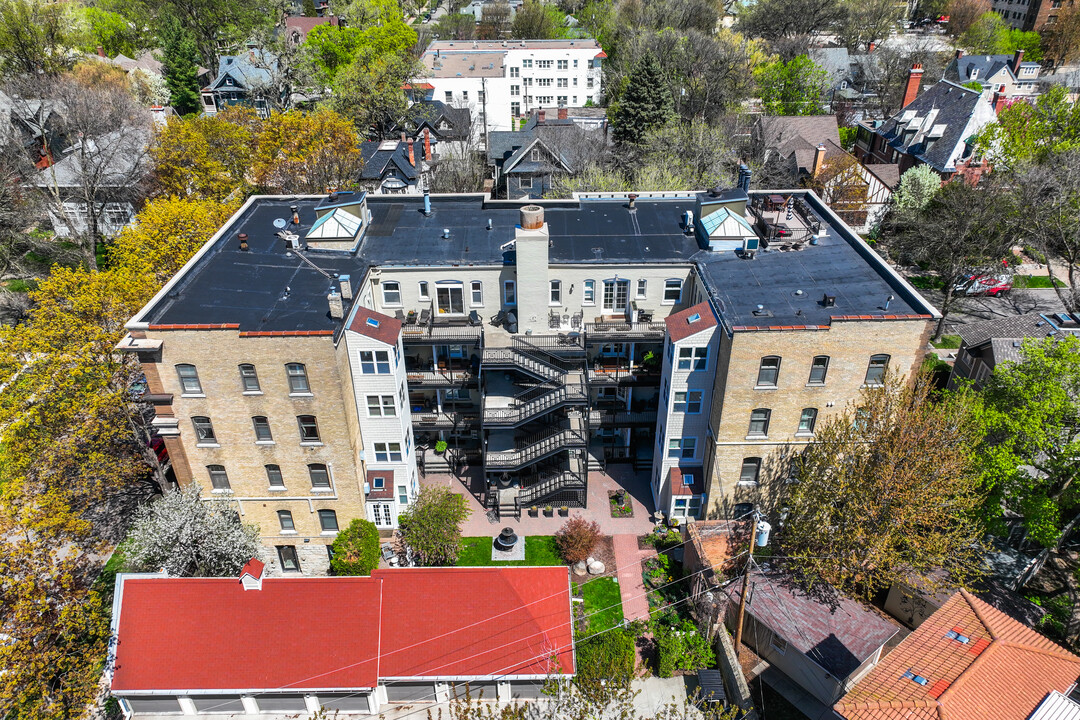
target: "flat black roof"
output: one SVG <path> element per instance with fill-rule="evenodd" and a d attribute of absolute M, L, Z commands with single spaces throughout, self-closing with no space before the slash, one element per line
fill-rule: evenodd
<path fill-rule="evenodd" d="M 669 263 L 695 265 L 710 291 L 712 301 L 727 326 L 825 325 L 835 315 L 928 314 L 933 312 L 923 299 L 894 277 L 879 258 L 847 234 L 823 207 L 808 199 L 830 228 L 818 244 L 797 252 L 762 251 L 752 260 L 702 249 L 695 238 L 682 232 L 683 213 L 696 207 L 693 197 L 637 199 L 635 212 L 629 211 L 625 197 L 542 202 L 552 241 L 551 264 L 606 264 Z M 273 221 L 291 218 L 290 206 L 297 205 L 301 226 L 288 228 L 303 237 L 315 219 L 315 209 L 325 199 L 279 197 L 254 199 L 168 293 L 140 316 L 141 321 L 156 325 L 239 324 L 241 331 L 292 331 L 337 330 L 342 321 L 330 319 L 326 295 L 337 283 L 286 249 Z M 357 253 L 309 251 L 304 255 L 329 274 L 349 274 L 356 290 L 370 266 L 487 266 L 513 263 L 513 253 L 500 248 L 514 238 L 521 203 L 487 201 L 481 196 L 433 196 L 431 216 L 424 216 L 421 196 L 367 196 L 372 219 Z M 825 294 L 837 297 L 835 307 L 826 308 L 820 301 Z M 247 233 L 249 250 L 239 250 L 238 233 Z M 894 296 L 886 311 L 886 297 Z"/>

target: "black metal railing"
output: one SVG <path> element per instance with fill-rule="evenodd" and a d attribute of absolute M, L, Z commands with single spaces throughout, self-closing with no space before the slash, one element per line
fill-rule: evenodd
<path fill-rule="evenodd" d="M 616 320 L 590 323 L 585 324 L 586 339 L 596 339 L 600 338 L 613 340 L 622 339 L 627 340 L 663 338 L 667 326 L 663 321 L 643 322 L 633 322 Z"/>

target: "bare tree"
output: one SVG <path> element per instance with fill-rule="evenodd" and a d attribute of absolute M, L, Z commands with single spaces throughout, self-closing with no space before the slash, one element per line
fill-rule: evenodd
<path fill-rule="evenodd" d="M 931 47 L 928 38 L 912 45 L 898 46 L 888 44 L 876 49 L 875 52 L 857 56 L 856 61 L 858 80 L 864 91 L 876 96 L 876 109 L 884 119 L 889 117 L 900 109 L 911 67 L 916 63 L 922 64 L 924 68 L 924 78 L 940 77 L 944 68 L 941 53 Z"/>
<path fill-rule="evenodd" d="M 878 43 L 888 38 L 895 31 L 897 22 L 903 13 L 898 9 L 895 0 L 847 0 L 844 4 L 845 15 L 838 25 L 838 39 L 852 52 L 867 48 L 870 43 Z"/>
<path fill-rule="evenodd" d="M 428 175 L 428 189 L 435 193 L 478 192 L 484 190 L 484 181 L 490 176 L 477 142 L 471 136 L 465 140 L 440 142 L 437 147 L 438 152 L 430 164 Z"/>

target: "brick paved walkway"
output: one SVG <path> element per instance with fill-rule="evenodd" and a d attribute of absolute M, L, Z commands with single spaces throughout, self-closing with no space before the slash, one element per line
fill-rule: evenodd
<path fill-rule="evenodd" d="M 641 561 L 656 554 L 655 549 L 639 550 L 637 536 L 629 534 L 620 534 L 613 537 L 614 553 L 622 600 L 624 617 L 628 620 L 649 620 L 649 606 L 641 573 Z"/>

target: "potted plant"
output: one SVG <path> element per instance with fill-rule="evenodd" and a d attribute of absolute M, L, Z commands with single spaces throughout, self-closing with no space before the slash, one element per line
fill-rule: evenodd
<path fill-rule="evenodd" d="M 440 455 L 444 453 L 448 447 L 446 442 L 442 440 L 438 440 L 435 444 L 434 450 L 436 454 Z"/>
<path fill-rule="evenodd" d="M 626 501 L 626 493 L 625 489 L 621 488 L 616 491 L 615 497 L 616 501 L 619 506 L 623 506 Z"/>
<path fill-rule="evenodd" d="M 530 517 L 539 517 L 539 508 L 535 506 L 530 506 L 528 509 L 528 513 Z"/>
<path fill-rule="evenodd" d="M 680 522 L 679 518 L 675 517 L 674 517 L 669 520 L 669 527 L 673 528 L 677 528 L 679 526 Z"/>
<path fill-rule="evenodd" d="M 659 358 L 653 351 L 648 351 L 643 356 L 641 364 L 642 368 L 647 372 L 653 372 L 659 369 Z"/>
<path fill-rule="evenodd" d="M 545 517 L 553 517 L 554 511 L 552 506 L 549 505 L 544 507 L 543 512 Z"/>
<path fill-rule="evenodd" d="M 559 509 L 559 515 L 562 517 L 567 517 L 569 514 L 569 507 L 567 506 L 561 506 Z"/>

